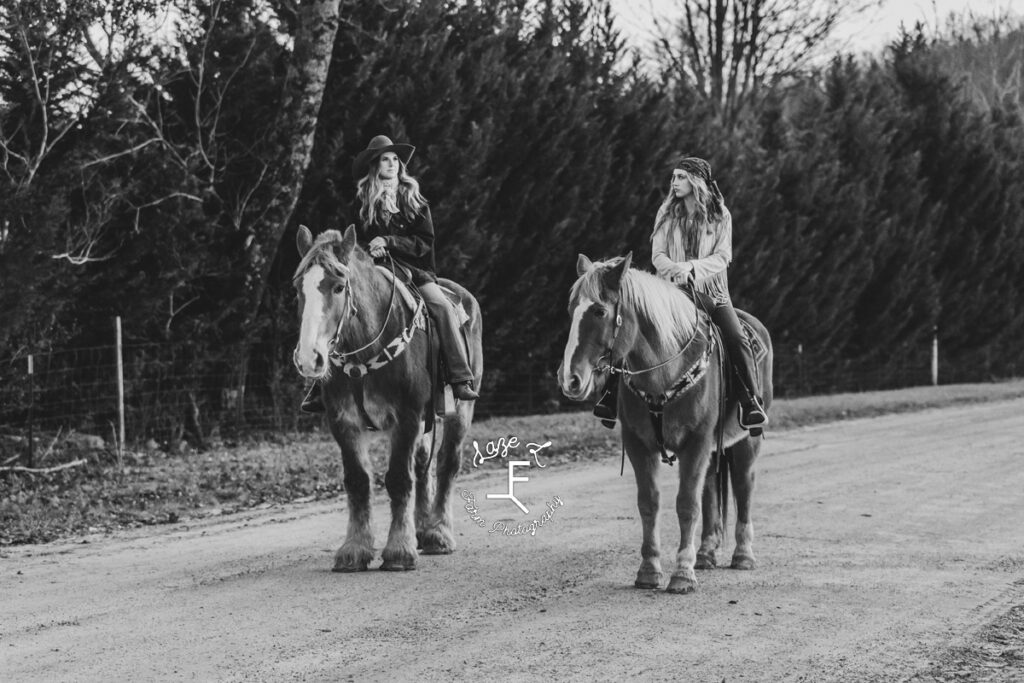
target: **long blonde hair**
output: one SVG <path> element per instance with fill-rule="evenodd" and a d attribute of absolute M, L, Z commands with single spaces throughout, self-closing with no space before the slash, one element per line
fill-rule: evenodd
<path fill-rule="evenodd" d="M 365 225 L 371 225 L 385 216 L 382 205 L 389 187 L 380 177 L 378 172 L 379 157 L 371 165 L 365 177 L 359 180 L 357 187 L 357 197 L 361 203 L 360 218 Z M 421 193 L 418 181 L 407 172 L 405 163 L 399 160 L 399 170 L 396 180 L 397 184 L 395 200 L 400 213 L 411 219 L 421 212 L 428 204 Z"/>

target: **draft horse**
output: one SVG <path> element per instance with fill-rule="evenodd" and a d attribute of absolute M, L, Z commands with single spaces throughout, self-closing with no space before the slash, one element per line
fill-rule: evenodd
<path fill-rule="evenodd" d="M 301 318 L 299 339 L 292 358 L 300 374 L 319 383 L 330 429 L 341 450 L 349 516 L 346 538 L 335 555 L 334 571 L 365 571 L 375 555 L 371 521 L 372 467 L 368 453 L 368 441 L 380 433 L 390 438 L 390 455 L 384 484 L 391 500 L 391 526 L 382 554 L 382 570 L 414 570 L 419 546 L 425 554 L 449 554 L 457 547 L 452 528 L 452 485 L 461 465 L 461 444 L 472 421 L 474 402 L 459 402 L 455 412 L 445 416 L 436 467 L 436 490 L 431 501 L 429 439 L 424 426 L 433 422 L 430 354 L 436 347 L 425 332 L 426 312 L 422 305 L 412 306 L 401 297 L 393 272 L 376 265 L 366 251 L 356 244 L 355 229 L 350 225 L 344 234 L 328 229 L 314 241 L 308 228 L 301 226 L 296 241 L 302 258 L 294 276 Z M 440 280 L 442 286 L 456 293 L 469 315 L 466 334 L 477 387 L 482 374 L 481 313 L 476 299 L 456 282 Z"/>
<path fill-rule="evenodd" d="M 577 263 L 578 278 L 570 292 L 571 329 L 558 372 L 559 387 L 568 399 L 582 401 L 594 396 L 611 372 L 621 373 L 624 388 L 618 392 L 618 413 L 623 445 L 636 476 L 638 506 L 643 532 L 640 567 L 634 585 L 639 588 L 659 588 L 662 578 L 659 526 L 660 494 L 657 479 L 660 462 L 678 460 L 679 486 L 676 502 L 681 536 L 674 569 L 666 590 L 672 593 L 691 593 L 697 586 L 695 570 L 716 567 L 715 553 L 724 540 L 730 478 L 736 501 L 735 546 L 731 566 L 738 569 L 755 568 L 751 506 L 755 480 L 754 467 L 761 441 L 739 427 L 736 399 L 727 395 L 722 344 L 717 340 L 709 319 L 682 290 L 649 273 L 630 268 L 631 256 L 595 263 L 581 253 Z M 739 316 L 751 329 L 762 350 L 757 366 L 766 408 L 772 401 L 772 347 L 765 326 L 741 310 Z M 699 550 L 695 540 L 698 521 L 703 522 Z M 722 459 L 712 457 L 720 441 L 725 450 Z M 715 461 L 718 469 L 709 476 L 709 466 Z"/>

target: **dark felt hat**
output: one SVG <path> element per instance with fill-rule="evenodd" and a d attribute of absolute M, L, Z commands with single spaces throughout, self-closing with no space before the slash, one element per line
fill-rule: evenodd
<path fill-rule="evenodd" d="M 393 143 L 391 139 L 384 135 L 377 135 L 371 140 L 366 149 L 359 153 L 355 158 L 353 164 L 353 174 L 357 179 L 366 175 L 370 163 L 386 152 L 394 152 L 404 164 L 408 163 L 415 149 L 412 145 L 401 143 Z"/>

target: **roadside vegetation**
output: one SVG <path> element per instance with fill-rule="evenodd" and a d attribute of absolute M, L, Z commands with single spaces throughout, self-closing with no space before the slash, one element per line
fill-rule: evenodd
<path fill-rule="evenodd" d="M 245 443 L 216 442 L 206 452 L 152 450 L 119 454 L 106 450 L 84 450 L 67 439 L 61 444 L 43 444 L 38 467 L 47 468 L 81 459 L 85 464 L 44 474 L 0 470 L 0 545 L 50 542 L 57 539 L 236 513 L 242 510 L 339 498 L 343 494 L 340 454 L 335 442 L 324 432 L 298 434 L 281 434 Z M 1001 383 L 955 385 L 778 400 L 772 409 L 773 431 L 797 429 L 834 421 L 989 401 L 1024 398 L 1024 379 Z M 550 441 L 552 445 L 544 451 L 546 463 L 556 466 L 574 462 L 616 458 L 621 453 L 618 432 L 602 428 L 587 411 L 523 417 L 486 419 L 475 423 L 463 451 L 463 474 L 472 470 L 473 440 L 484 450 L 487 443 L 515 435 L 522 443 Z M 383 486 L 386 452 L 383 442 L 373 448 L 377 486 Z"/>

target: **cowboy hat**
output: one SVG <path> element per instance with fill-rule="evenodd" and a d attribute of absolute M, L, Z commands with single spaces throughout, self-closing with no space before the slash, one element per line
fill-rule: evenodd
<path fill-rule="evenodd" d="M 366 175 L 370 162 L 387 152 L 394 152 L 404 164 L 407 164 L 415 149 L 412 145 L 401 143 L 393 143 L 391 139 L 384 135 L 377 135 L 371 140 L 366 149 L 359 153 L 355 158 L 353 164 L 353 175 L 358 178 Z"/>

